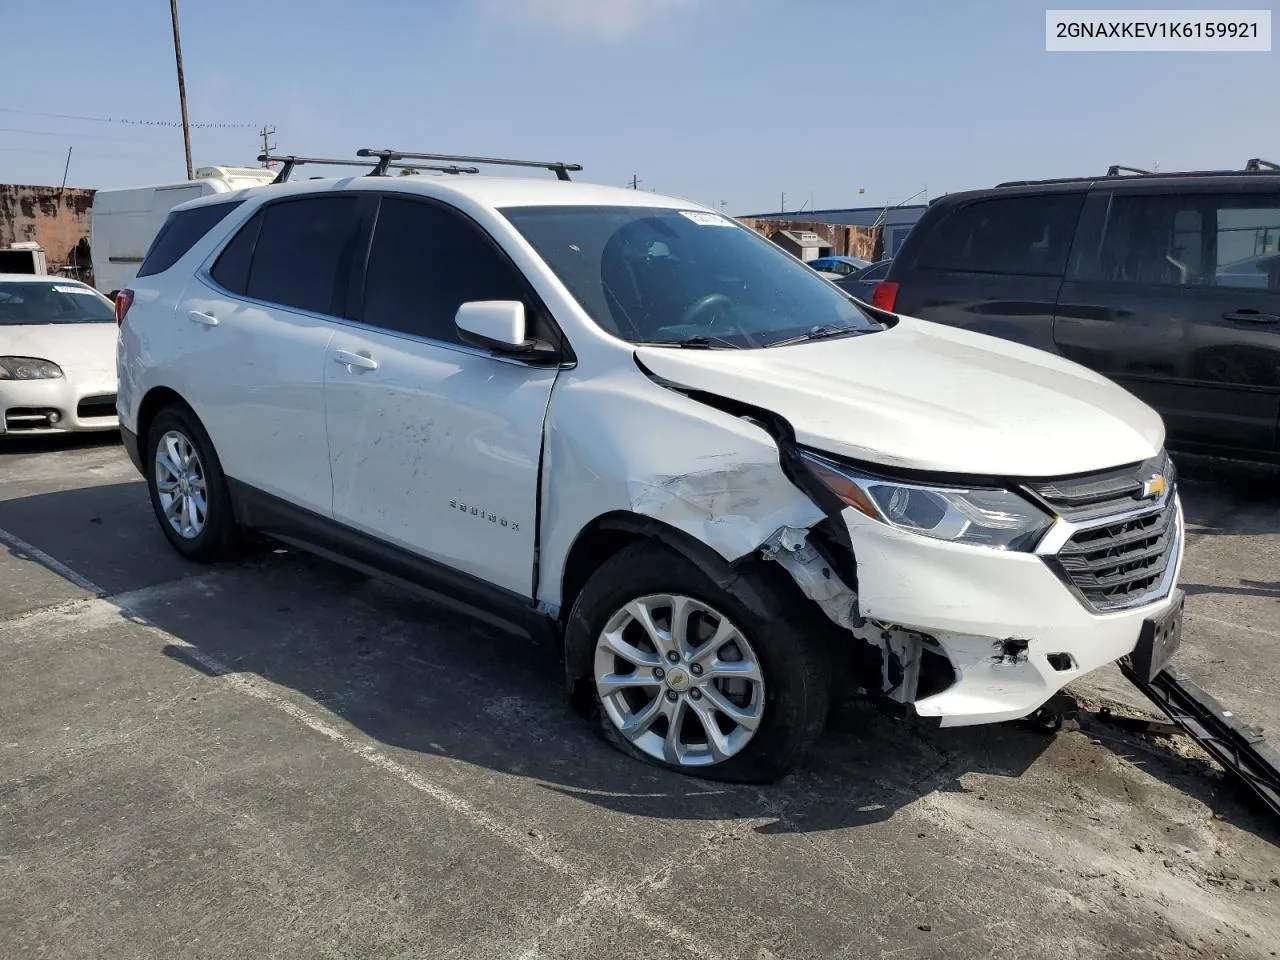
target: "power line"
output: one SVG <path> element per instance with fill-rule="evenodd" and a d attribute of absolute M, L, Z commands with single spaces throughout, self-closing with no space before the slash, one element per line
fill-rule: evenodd
<path fill-rule="evenodd" d="M 0 107 L 0 113 L 5 113 L 80 121 L 124 124 L 133 126 L 179 128 L 183 125 L 180 121 L 158 120 L 143 120 L 127 118 L 99 117 L 30 111 Z M 208 122 L 194 122 L 189 124 L 190 128 L 213 129 L 257 129 L 260 124 L 252 123 Z"/>
<path fill-rule="evenodd" d="M 154 154 L 145 154 L 139 153 L 129 154 L 106 153 L 91 151 L 82 151 L 82 155 L 88 156 L 138 160 L 154 158 Z M 6 147 L 0 146 L 0 151 L 27 154 L 35 154 L 65 156 L 64 150 L 56 150 L 20 147 Z"/>
<path fill-rule="evenodd" d="M 128 137 L 124 136 L 98 135 L 75 132 L 64 132 L 44 131 L 16 128 L 0 127 L 0 132 L 63 138 L 76 140 L 85 139 L 103 140 L 134 143 L 140 142 L 136 136 Z"/>

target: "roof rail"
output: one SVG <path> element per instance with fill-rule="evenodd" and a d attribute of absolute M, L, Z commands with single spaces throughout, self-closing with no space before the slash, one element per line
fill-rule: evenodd
<path fill-rule="evenodd" d="M 539 161 L 438 154 L 403 152 L 389 149 L 377 150 L 369 148 L 363 148 L 357 151 L 357 157 L 377 158 L 378 164 L 374 171 L 375 175 L 393 165 L 390 161 L 407 160 L 429 160 L 460 163 L 530 167 L 546 169 L 554 172 L 559 180 L 570 181 L 569 171 L 579 172 L 583 169 L 581 165 L 556 161 Z"/>
<path fill-rule="evenodd" d="M 293 156 L 275 156 L 261 153 L 258 157 L 259 162 L 279 162 L 283 164 L 273 183 L 283 183 L 288 181 L 295 166 L 309 164 L 370 167 L 366 161 L 343 158 L 320 158 Z M 427 170 L 456 175 L 479 173 L 478 168 L 453 165 L 447 166 L 427 166 L 412 164 L 390 164 L 384 165 L 380 163 L 368 175 L 385 175 L 387 167 L 410 170 Z"/>
<path fill-rule="evenodd" d="M 1189 178 L 1241 176 L 1245 174 L 1274 177 L 1280 173 L 1280 165 L 1260 158 L 1255 158 L 1248 161 L 1244 169 L 1232 169 L 1152 172 L 1118 165 L 1109 166 L 1106 177 L 1084 176 L 1051 179 L 1006 181 L 997 184 L 995 188 L 1088 184 L 1114 178 L 1151 180 Z M 1122 170 L 1130 175 L 1121 177 Z"/>
<path fill-rule="evenodd" d="M 1106 177 L 1115 177 L 1121 175 L 1121 172 L 1138 175 L 1153 175 L 1153 171 L 1120 165 L 1112 165 L 1107 169 Z"/>

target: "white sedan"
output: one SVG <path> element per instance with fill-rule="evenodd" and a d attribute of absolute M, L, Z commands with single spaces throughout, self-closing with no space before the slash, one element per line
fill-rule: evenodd
<path fill-rule="evenodd" d="M 117 330 L 113 303 L 87 284 L 59 277 L 0 273 L 0 435 L 30 435 L 119 429 L 116 408 L 117 376 L 115 362 Z"/>

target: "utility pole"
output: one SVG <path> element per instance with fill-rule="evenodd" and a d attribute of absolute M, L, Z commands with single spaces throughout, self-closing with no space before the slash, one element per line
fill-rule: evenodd
<path fill-rule="evenodd" d="M 262 139 L 262 148 L 261 153 L 265 156 L 269 156 L 277 145 L 269 142 L 269 138 L 277 132 L 275 128 L 264 125 L 263 129 L 259 133 Z M 270 168 L 271 161 L 264 161 L 262 166 Z"/>
<path fill-rule="evenodd" d="M 64 166 L 64 173 L 61 186 L 59 190 L 59 195 L 60 199 L 65 190 L 72 150 L 71 146 L 69 145 L 66 162 Z"/>
<path fill-rule="evenodd" d="M 177 74 L 181 111 L 187 176 L 188 180 L 194 179 L 190 134 L 187 106 L 178 14 L 177 0 L 170 0 Z"/>
<path fill-rule="evenodd" d="M 785 192 L 782 192 L 780 198 L 780 213 L 786 213 Z"/>
<path fill-rule="evenodd" d="M 638 189 L 638 182 L 639 184 L 638 175 L 633 175 L 633 177 L 630 185 L 633 190 Z"/>

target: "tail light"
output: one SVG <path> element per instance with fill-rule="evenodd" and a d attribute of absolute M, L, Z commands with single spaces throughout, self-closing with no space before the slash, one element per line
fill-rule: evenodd
<path fill-rule="evenodd" d="M 119 326 L 123 325 L 124 320 L 134 300 L 134 292 L 130 289 L 125 288 L 117 292 L 114 302 L 116 323 Z"/>
<path fill-rule="evenodd" d="M 882 281 L 873 289 L 872 305 L 889 313 L 894 311 L 899 288 L 899 283 L 892 281 Z"/>

